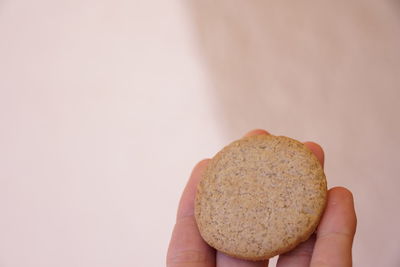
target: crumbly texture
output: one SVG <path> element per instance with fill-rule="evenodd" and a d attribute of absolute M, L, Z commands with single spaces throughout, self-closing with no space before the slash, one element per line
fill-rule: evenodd
<path fill-rule="evenodd" d="M 302 143 L 288 137 L 268 135 L 256 135 L 238 140 L 223 148 L 209 163 L 198 186 L 195 203 L 195 217 L 201 235 L 208 244 L 216 249 L 233 257 L 250 260 L 263 260 L 289 251 L 308 238 L 316 229 L 326 204 L 327 192 L 327 186 L 324 171 L 315 155 Z"/>

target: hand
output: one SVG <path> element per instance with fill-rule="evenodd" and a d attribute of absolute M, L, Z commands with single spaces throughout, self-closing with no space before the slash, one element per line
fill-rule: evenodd
<path fill-rule="evenodd" d="M 306 241 L 302 243 L 293 250 L 279 256 L 277 267 L 283 267 L 296 266 L 301 267 L 305 266 L 344 267 L 348 267 L 352 266 L 352 245 L 356 227 L 356 218 L 352 194 L 349 190 L 341 187 L 337 187 L 329 190 L 327 204 L 325 211 L 316 232 Z M 196 189 L 202 173 L 209 160 L 209 158 L 198 163 L 193 170 L 190 178 L 182 195 L 178 210 L 176 222 L 168 250 L 167 259 L 167 267 L 174 267 L 255 267 L 268 266 L 268 261 L 263 261 L 255 262 L 236 259 L 217 251 L 206 244 L 199 233 L 194 216 L 194 204 Z M 324 164 L 324 153 L 322 149 L 318 144 L 311 142 L 306 142 L 305 145 L 312 150 L 320 162 L 323 167 Z M 268 134 L 268 132 L 261 130 L 254 130 L 245 135 L 248 136 L 260 134 Z"/>

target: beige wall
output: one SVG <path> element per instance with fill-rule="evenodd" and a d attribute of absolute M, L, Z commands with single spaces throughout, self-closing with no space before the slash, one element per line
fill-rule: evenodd
<path fill-rule="evenodd" d="M 193 165 L 202 158 L 211 156 L 225 144 L 253 128 L 265 128 L 273 133 L 319 142 L 326 151 L 326 171 L 330 186 L 342 185 L 350 188 L 355 195 L 359 224 L 354 250 L 355 266 L 399 266 L 400 237 L 398 208 L 399 166 L 396 151 L 400 148 L 398 119 L 400 94 L 400 6 L 397 1 L 299 1 L 292 3 L 277 1 L 156 1 L 95 1 L 5 0 L 0 3 L 0 267 L 52 266 L 162 266 L 180 192 Z"/>

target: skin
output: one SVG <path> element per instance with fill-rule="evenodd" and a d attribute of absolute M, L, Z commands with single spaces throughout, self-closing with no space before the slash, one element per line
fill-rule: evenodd
<path fill-rule="evenodd" d="M 309 239 L 298 246 L 293 250 L 287 253 L 280 255 L 277 264 L 278 267 L 303 267 L 307 266 L 316 267 L 348 267 L 352 266 L 352 245 L 357 223 L 352 193 L 348 189 L 341 187 L 334 187 L 328 191 L 328 197 L 326 209 L 316 232 Z M 169 246 L 167 256 L 167 267 L 263 267 L 268 266 L 268 261 L 263 261 L 255 262 L 236 259 L 217 251 L 206 244 L 199 234 L 194 215 L 194 202 L 197 185 L 201 179 L 201 175 L 210 159 L 206 159 L 199 162 L 194 168 L 180 200 L 176 221 Z M 324 153 L 322 147 L 312 141 L 303 143 L 316 155 L 322 166 L 324 166 Z M 246 134 L 245 136 L 249 136 L 269 133 L 265 130 L 257 129 Z"/>

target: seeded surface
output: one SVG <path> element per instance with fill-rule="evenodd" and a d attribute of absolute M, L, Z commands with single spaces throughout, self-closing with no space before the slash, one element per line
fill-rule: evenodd
<path fill-rule="evenodd" d="M 238 140 L 232 143 L 219 152 L 209 163 L 198 186 L 195 204 L 195 215 L 200 234 L 209 245 L 229 255 L 239 258 L 251 260 L 263 260 L 288 251 L 307 239 L 314 231 L 319 221 L 325 207 L 327 192 L 325 175 L 321 166 L 314 154 L 302 143 L 288 137 L 268 135 L 256 135 Z"/>

